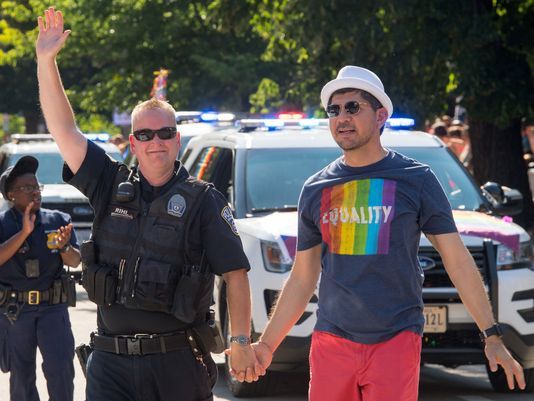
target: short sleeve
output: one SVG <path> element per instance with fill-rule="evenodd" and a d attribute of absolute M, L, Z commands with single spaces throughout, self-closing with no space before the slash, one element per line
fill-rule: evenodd
<path fill-rule="evenodd" d="M 63 168 L 63 177 L 64 181 L 74 186 L 88 198 L 91 205 L 97 212 L 103 205 L 107 204 L 109 194 L 111 193 L 115 177 L 119 167 L 119 163 L 108 156 L 101 147 L 88 140 L 87 152 L 83 162 L 76 174 L 73 174 L 69 167 L 65 164 Z"/>
<path fill-rule="evenodd" d="M 298 225 L 297 248 L 298 251 L 303 251 L 311 248 L 321 243 L 322 241 L 322 235 L 313 218 L 313 209 L 312 200 L 309 195 L 309 192 L 305 184 L 300 196 L 298 206 Z"/>
<path fill-rule="evenodd" d="M 230 208 L 227 201 L 221 193 L 214 189 L 210 189 L 204 198 L 200 213 L 200 238 L 201 242 L 200 246 L 205 250 L 207 258 L 213 273 L 220 275 L 227 272 L 244 268 L 248 271 L 250 268 L 249 262 L 244 252 L 241 240 Z"/>
<path fill-rule="evenodd" d="M 421 194 L 421 205 L 419 219 L 419 223 L 422 231 L 426 234 L 436 235 L 457 232 L 450 204 L 439 182 L 433 172 L 429 170 L 425 177 L 422 187 Z"/>

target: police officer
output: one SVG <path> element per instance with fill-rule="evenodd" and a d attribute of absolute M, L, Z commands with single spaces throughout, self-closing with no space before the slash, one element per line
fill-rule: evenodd
<path fill-rule="evenodd" d="M 174 108 L 165 102 L 153 99 L 139 104 L 132 112 L 131 152 L 138 158 L 139 170 L 133 170 L 109 158 L 96 146 L 86 140 L 77 129 L 71 107 L 64 93 L 56 63 L 56 56 L 70 32 L 63 30 L 63 16 L 50 7 L 39 20 L 39 36 L 36 44 L 41 105 L 47 124 L 59 147 L 68 167 L 64 171 L 64 179 L 87 195 L 96 212 L 91 241 L 83 245 L 84 284 L 89 296 L 98 306 L 98 332 L 93 337 L 94 350 L 88 360 L 86 396 L 88 401 L 171 400 L 191 401 L 212 399 L 211 391 L 216 379 L 216 369 L 210 354 L 214 337 L 206 323 L 212 298 L 214 274 L 222 275 L 225 281 L 231 332 L 231 367 L 237 380 L 250 382 L 257 379 L 260 367 L 250 344 L 250 293 L 247 274 L 249 267 L 231 212 L 224 197 L 210 186 L 192 178 L 177 159 L 181 139 L 177 133 Z"/>
<path fill-rule="evenodd" d="M 0 335 L 7 343 L 2 356 L 2 371 L 10 370 L 10 393 L 12 401 L 39 401 L 36 385 L 36 350 L 38 346 L 43 357 L 43 370 L 47 383 L 50 400 L 59 401 L 73 401 L 73 369 L 74 342 L 67 310 L 67 303 L 74 303 L 72 288 L 74 283 L 69 280 L 64 270 L 64 265 L 77 266 L 80 262 L 80 256 L 74 231 L 68 215 L 58 211 L 41 208 L 41 187 L 36 178 L 38 160 L 31 156 L 23 156 L 15 165 L 8 168 L 0 177 L 0 190 L 5 199 L 10 201 L 12 207 L 0 214 Z"/>

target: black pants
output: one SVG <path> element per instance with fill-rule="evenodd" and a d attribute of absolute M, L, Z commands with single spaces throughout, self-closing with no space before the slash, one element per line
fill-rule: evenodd
<path fill-rule="evenodd" d="M 213 400 L 212 389 L 217 379 L 217 368 L 211 356 L 206 356 L 202 363 L 195 358 L 190 348 L 186 347 L 166 354 L 156 354 L 143 356 L 129 355 L 119 355 L 96 350 L 92 352 L 87 365 L 87 376 L 86 397 L 88 401 L 209 401 Z"/>

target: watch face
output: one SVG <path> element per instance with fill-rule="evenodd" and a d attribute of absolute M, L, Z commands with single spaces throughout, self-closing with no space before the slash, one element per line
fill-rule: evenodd
<path fill-rule="evenodd" d="M 239 336 L 231 337 L 230 341 L 233 342 L 237 343 L 241 345 L 249 345 L 250 343 L 250 338 L 243 335 L 241 335 Z"/>

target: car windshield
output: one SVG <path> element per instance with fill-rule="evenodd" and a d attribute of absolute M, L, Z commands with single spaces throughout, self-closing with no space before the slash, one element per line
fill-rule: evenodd
<path fill-rule="evenodd" d="M 39 163 L 39 167 L 37 171 L 37 175 L 38 181 L 42 184 L 64 184 L 62 177 L 63 159 L 59 153 L 48 152 L 44 153 L 32 153 L 31 155 L 38 159 Z M 9 159 L 8 166 L 14 165 L 21 157 L 26 156 L 25 154 L 13 154 Z M 108 153 L 112 158 L 118 161 L 122 161 L 122 157 L 119 152 Z"/>
<path fill-rule="evenodd" d="M 337 148 L 301 148 L 279 149 L 254 149 L 247 152 L 245 173 L 247 213 L 259 213 L 280 210 L 295 210 L 302 186 L 306 179 L 340 156 L 342 152 Z M 482 198 L 470 178 L 453 157 L 443 148 L 403 147 L 395 150 L 409 157 L 429 165 L 436 175 L 446 194 L 453 209 L 466 210 L 478 210 L 482 203 Z"/>

